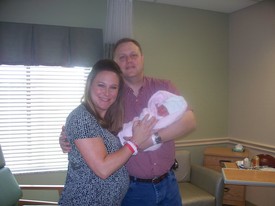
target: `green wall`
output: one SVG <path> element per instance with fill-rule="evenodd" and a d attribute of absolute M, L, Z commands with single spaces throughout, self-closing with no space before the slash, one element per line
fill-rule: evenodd
<path fill-rule="evenodd" d="M 69 26 L 81 27 L 94 28 L 105 28 L 106 8 L 106 0 L 52 0 L 48 1 L 42 0 L 0 0 L 0 21 L 16 22 L 25 23 L 41 24 Z"/>
<path fill-rule="evenodd" d="M 146 74 L 162 78 L 170 79 L 173 81 L 190 104 L 194 111 L 197 119 L 197 130 L 186 139 L 196 139 L 218 137 L 227 137 L 228 113 L 228 46 L 229 16 L 226 14 L 195 9 L 186 8 L 161 4 L 138 2 L 134 1 L 134 37 L 141 42 L 145 56 L 145 68 Z"/>

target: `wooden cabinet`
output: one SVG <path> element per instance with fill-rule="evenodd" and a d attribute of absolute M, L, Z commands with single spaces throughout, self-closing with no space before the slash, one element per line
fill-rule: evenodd
<path fill-rule="evenodd" d="M 221 170 L 223 162 L 235 162 L 238 160 L 242 160 L 246 157 L 249 157 L 249 153 L 246 149 L 244 152 L 233 152 L 231 148 L 221 147 L 209 147 L 204 150 L 204 166 L 217 171 L 221 172 Z M 244 206 L 245 204 L 245 186 L 239 185 L 233 185 L 225 184 L 224 191 L 224 195 L 223 204 L 230 205 Z"/>

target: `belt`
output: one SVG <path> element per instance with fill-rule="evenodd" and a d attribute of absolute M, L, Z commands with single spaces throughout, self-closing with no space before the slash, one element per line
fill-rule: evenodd
<path fill-rule="evenodd" d="M 158 177 L 156 177 L 152 179 L 143 179 L 131 176 L 130 175 L 130 180 L 133 181 L 139 182 L 150 183 L 156 184 L 159 183 L 168 176 L 168 173 L 166 173 Z"/>

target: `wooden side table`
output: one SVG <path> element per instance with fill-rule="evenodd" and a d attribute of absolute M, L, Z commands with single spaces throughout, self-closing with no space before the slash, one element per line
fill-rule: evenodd
<path fill-rule="evenodd" d="M 204 166 L 217 171 L 220 172 L 222 171 L 223 163 L 226 162 L 235 162 L 239 160 L 243 160 L 245 157 L 249 157 L 249 153 L 246 149 L 244 152 L 234 152 L 233 153 L 232 148 L 220 147 L 209 147 L 204 150 Z M 225 184 L 224 191 L 223 205 L 224 204 L 231 205 L 244 206 L 245 204 L 245 186 L 241 185 L 239 185 Z"/>
<path fill-rule="evenodd" d="M 270 168 L 250 169 L 239 169 L 236 163 L 225 163 L 224 162 L 225 166 L 222 170 L 223 175 L 224 179 L 224 182 L 228 184 L 248 185 L 257 186 L 268 186 L 275 187 L 275 168 Z"/>

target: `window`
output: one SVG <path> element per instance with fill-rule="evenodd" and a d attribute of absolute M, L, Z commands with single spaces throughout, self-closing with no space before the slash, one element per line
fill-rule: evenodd
<path fill-rule="evenodd" d="M 59 137 L 62 125 L 64 125 L 67 116 L 76 106 L 80 104 L 80 100 L 83 94 L 86 80 L 91 68 L 73 68 L 55 67 L 33 66 L 29 67 L 23 66 L 8 66 L 4 65 L 0 67 L 0 142 L 6 159 L 6 163 L 11 169 L 15 173 L 64 170 L 67 169 L 67 155 L 62 153 L 59 143 Z"/>

